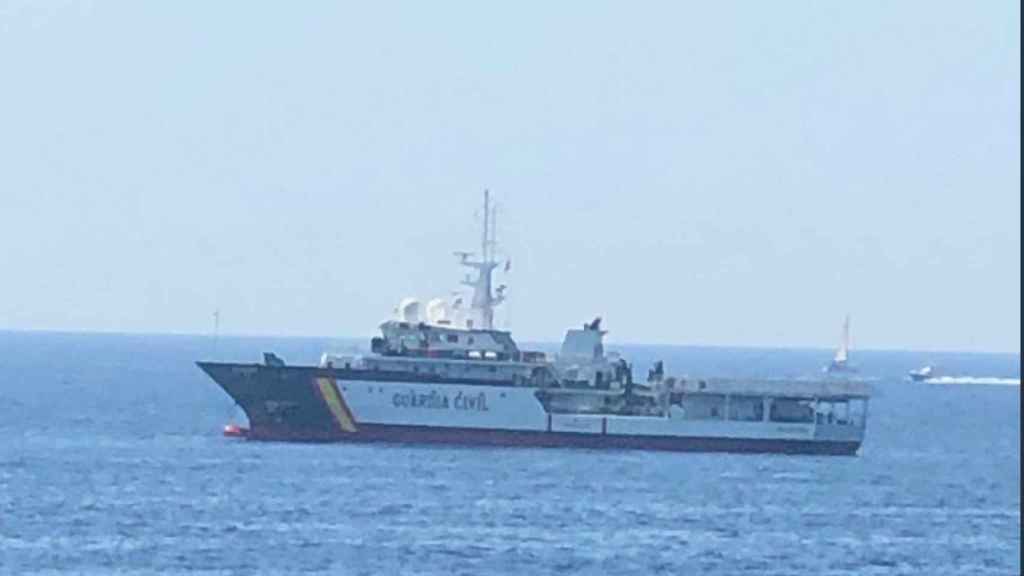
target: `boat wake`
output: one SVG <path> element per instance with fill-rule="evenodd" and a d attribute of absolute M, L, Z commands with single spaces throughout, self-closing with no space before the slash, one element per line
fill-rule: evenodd
<path fill-rule="evenodd" d="M 925 380 L 926 383 L 931 384 L 966 385 L 989 385 L 1020 386 L 1021 380 L 1018 378 L 982 377 L 960 376 L 942 376 Z"/>

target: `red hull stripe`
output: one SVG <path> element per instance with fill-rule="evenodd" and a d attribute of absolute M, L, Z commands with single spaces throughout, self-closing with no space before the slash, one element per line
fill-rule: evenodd
<path fill-rule="evenodd" d="M 339 433 L 335 430 L 313 429 L 302 430 L 291 427 L 253 427 L 249 435 L 250 439 L 267 441 L 350 442 L 381 442 L 415 444 L 436 444 L 529 447 L 570 447 L 596 449 L 634 449 L 693 452 L 771 453 L 804 454 L 854 455 L 860 446 L 860 442 L 771 439 L 749 439 L 710 437 L 682 437 L 590 434 L 569 432 L 524 431 L 369 424 L 361 423 L 357 433 Z"/>

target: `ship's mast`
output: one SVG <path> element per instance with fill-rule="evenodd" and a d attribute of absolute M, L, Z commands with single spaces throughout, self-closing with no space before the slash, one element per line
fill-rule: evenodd
<path fill-rule="evenodd" d="M 219 308 L 214 310 L 213 317 L 214 322 L 213 333 L 213 351 L 216 355 L 219 336 L 220 313 Z"/>
<path fill-rule="evenodd" d="M 469 260 L 469 254 L 460 253 L 462 265 L 477 270 L 478 274 L 475 280 L 468 276 L 462 283 L 474 289 L 471 308 L 479 318 L 480 326 L 474 326 L 468 321 L 466 327 L 493 330 L 493 323 L 494 307 L 505 301 L 500 287 L 497 295 L 492 293 L 492 280 L 491 275 L 494 269 L 498 264 L 494 259 L 495 232 L 493 228 L 492 221 L 496 216 L 490 203 L 489 190 L 484 190 L 483 227 L 481 245 L 481 257 L 479 261 Z"/>
<path fill-rule="evenodd" d="M 490 207 L 489 194 L 489 190 L 485 189 L 484 194 L 483 225 L 481 251 L 481 256 L 483 261 L 488 261 L 488 249 L 490 241 L 489 228 Z"/>

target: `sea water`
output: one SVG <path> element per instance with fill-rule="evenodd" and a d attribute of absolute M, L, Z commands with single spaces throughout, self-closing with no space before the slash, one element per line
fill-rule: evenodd
<path fill-rule="evenodd" d="M 0 332 L 0 574 L 713 574 L 1020 574 L 1020 385 L 986 384 L 984 379 L 1020 379 L 1018 356 L 864 351 L 853 356 L 874 388 L 865 443 L 857 457 L 656 453 L 637 451 L 256 443 L 222 437 L 221 428 L 230 421 L 245 423 L 229 398 L 193 364 L 196 359 L 259 361 L 262 351 L 273 351 L 290 363 L 315 363 L 322 351 L 351 348 L 354 341 Z M 608 345 L 632 359 L 638 379 L 660 358 L 669 375 L 798 377 L 818 375 L 830 351 Z M 980 383 L 933 385 L 903 381 L 906 371 L 933 362 L 949 374 L 980 379 Z"/>

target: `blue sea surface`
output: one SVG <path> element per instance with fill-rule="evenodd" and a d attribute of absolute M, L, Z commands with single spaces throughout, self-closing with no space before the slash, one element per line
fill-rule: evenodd
<path fill-rule="evenodd" d="M 857 457 L 656 453 L 637 451 L 253 443 L 222 437 L 220 428 L 231 420 L 244 423 L 232 401 L 193 364 L 198 359 L 258 361 L 263 351 L 273 351 L 290 363 L 315 363 L 321 352 L 354 346 L 347 340 L 243 338 L 0 332 L 0 574 L 638 574 L 859 574 L 1020 574 L 1020 388 L 1012 385 L 933 385 L 903 381 L 907 370 L 934 362 L 953 375 L 1020 379 L 1019 356 L 856 351 L 853 358 L 874 387 L 865 443 Z M 668 374 L 797 377 L 818 374 L 830 351 L 610 345 L 635 361 L 636 376 L 643 377 L 653 360 L 663 359 Z"/>

